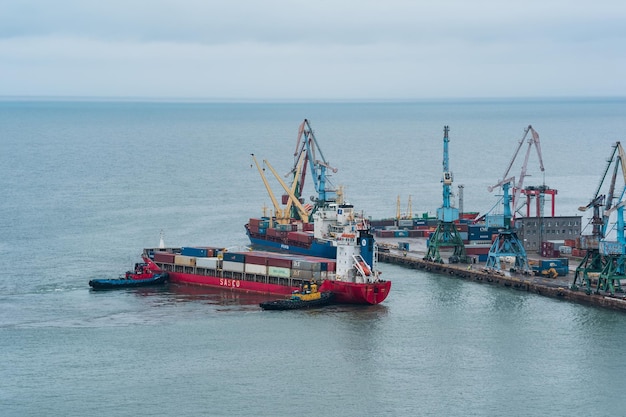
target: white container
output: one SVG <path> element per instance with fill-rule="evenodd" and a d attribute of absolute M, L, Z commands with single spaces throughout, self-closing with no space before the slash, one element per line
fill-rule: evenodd
<path fill-rule="evenodd" d="M 199 267 L 210 269 L 217 269 L 218 263 L 218 258 L 216 257 L 211 257 L 209 258 L 196 258 L 196 266 Z"/>
<path fill-rule="evenodd" d="M 242 273 L 244 272 L 244 268 L 245 264 L 240 262 L 224 261 L 222 262 L 223 270 L 226 271 L 237 272 Z"/>
<path fill-rule="evenodd" d="M 245 272 L 246 273 L 260 275 L 267 275 L 267 266 L 265 265 L 251 264 L 246 263 L 244 268 Z"/>
<path fill-rule="evenodd" d="M 268 275 L 276 277 L 289 278 L 291 273 L 291 269 L 289 268 L 271 266 L 269 267 L 268 268 Z"/>

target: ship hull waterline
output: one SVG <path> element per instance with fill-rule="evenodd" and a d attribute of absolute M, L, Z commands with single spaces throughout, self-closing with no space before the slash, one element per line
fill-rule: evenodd
<path fill-rule="evenodd" d="M 262 294 L 287 296 L 300 288 L 297 286 L 292 286 L 250 281 L 234 278 L 229 278 L 210 275 L 200 275 L 188 273 L 168 271 L 170 283 L 218 288 L 244 292 L 252 292 Z M 320 291 L 330 291 L 334 293 L 334 302 L 349 304 L 377 304 L 383 301 L 389 293 L 391 281 L 383 281 L 365 284 L 361 284 L 331 280 L 324 280 L 320 287 Z M 149 258 L 143 258 L 154 271 L 161 271 L 160 267 Z"/>

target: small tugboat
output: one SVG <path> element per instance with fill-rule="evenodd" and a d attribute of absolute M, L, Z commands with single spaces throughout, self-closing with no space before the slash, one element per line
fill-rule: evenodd
<path fill-rule="evenodd" d="M 310 308 L 326 306 L 332 301 L 334 294 L 331 292 L 322 292 L 318 291 L 318 286 L 314 282 L 308 284 L 300 290 L 295 290 L 289 299 L 282 299 L 260 303 L 260 307 L 265 310 L 286 310 Z"/>
<path fill-rule="evenodd" d="M 162 285 L 168 280 L 168 272 L 156 273 L 151 271 L 146 263 L 136 263 L 135 266 L 134 271 L 127 271 L 122 277 L 115 279 L 94 279 L 89 281 L 89 286 L 95 289 L 113 289 Z"/>

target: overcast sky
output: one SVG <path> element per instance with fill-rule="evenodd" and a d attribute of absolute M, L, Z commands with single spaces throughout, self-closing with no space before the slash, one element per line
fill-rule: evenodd
<path fill-rule="evenodd" d="M 407 99 L 500 97 L 626 96 L 626 0 L 471 0 L 171 0 L 0 0 L 0 96 L 80 96 L 228 99 Z"/>

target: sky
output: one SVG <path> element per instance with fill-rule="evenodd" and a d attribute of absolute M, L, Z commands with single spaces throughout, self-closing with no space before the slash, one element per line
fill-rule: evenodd
<path fill-rule="evenodd" d="M 0 0 L 0 96 L 55 97 L 124 97 L 253 100 L 393 100 L 464 98 L 626 96 L 626 1 L 622 0 L 472 0 L 159 0 Z"/>

